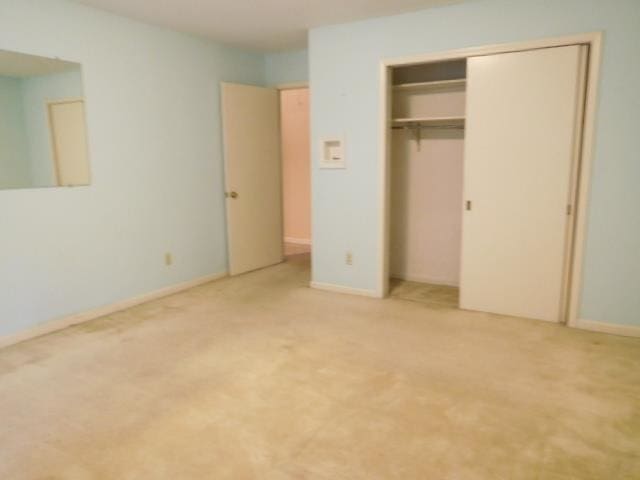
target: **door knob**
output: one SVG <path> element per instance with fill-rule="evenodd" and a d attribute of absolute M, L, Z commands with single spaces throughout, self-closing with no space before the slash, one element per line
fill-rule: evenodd
<path fill-rule="evenodd" d="M 238 193 L 234 191 L 232 191 L 227 195 L 233 199 L 236 199 L 238 197 Z"/>

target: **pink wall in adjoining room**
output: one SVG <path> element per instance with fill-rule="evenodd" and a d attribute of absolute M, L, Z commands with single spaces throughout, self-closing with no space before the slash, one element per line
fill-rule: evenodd
<path fill-rule="evenodd" d="M 309 112 L 309 92 L 307 88 L 282 90 L 280 95 L 281 109 L 281 121 L 283 188 L 284 238 L 309 241 L 311 237 L 310 217 L 311 213 L 310 186 L 310 135 Z"/>

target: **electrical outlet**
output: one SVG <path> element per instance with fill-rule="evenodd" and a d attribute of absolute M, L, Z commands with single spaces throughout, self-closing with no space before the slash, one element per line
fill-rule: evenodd
<path fill-rule="evenodd" d="M 170 252 L 166 252 L 168 253 L 165 253 L 165 265 L 170 266 L 173 264 L 173 258 L 171 253 Z"/>
<path fill-rule="evenodd" d="M 353 265 L 353 256 L 352 252 L 347 252 L 345 257 L 345 261 L 346 265 Z"/>

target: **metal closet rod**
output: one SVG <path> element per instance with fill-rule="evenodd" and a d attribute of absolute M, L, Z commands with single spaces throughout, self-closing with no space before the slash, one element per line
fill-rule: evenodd
<path fill-rule="evenodd" d="M 422 129 L 431 129 L 454 130 L 464 130 L 466 127 L 459 125 L 409 125 L 405 126 L 392 126 L 391 128 L 395 130 Z"/>

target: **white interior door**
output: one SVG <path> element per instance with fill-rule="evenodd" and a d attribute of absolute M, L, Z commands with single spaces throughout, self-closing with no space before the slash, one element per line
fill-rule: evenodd
<path fill-rule="evenodd" d="M 471 210 L 464 211 L 460 301 L 460 308 L 560 322 L 562 312 L 563 282 L 569 220 L 567 207 L 571 202 L 571 181 L 580 112 L 584 94 L 581 87 L 584 74 L 582 46 L 570 46 L 471 58 L 468 62 L 467 123 L 465 145 L 464 189 L 465 201 L 471 201 Z"/>
<path fill-rule="evenodd" d="M 56 169 L 58 186 L 66 186 L 89 185 L 90 179 L 84 105 L 83 100 L 73 100 L 74 101 L 51 102 L 48 106 L 54 161 Z"/>
<path fill-rule="evenodd" d="M 225 177 L 227 200 L 227 222 L 229 265 L 230 274 L 234 275 L 282 262 L 283 256 L 282 198 L 279 113 L 279 98 L 277 90 L 237 84 L 222 83 L 222 103 L 225 161 Z"/>

